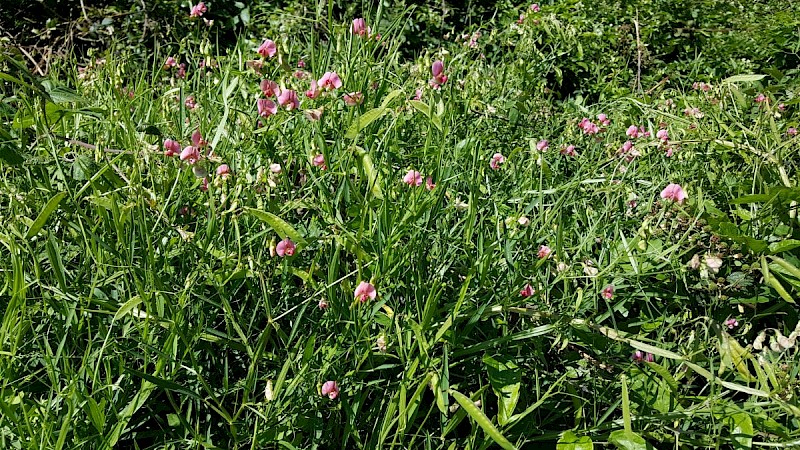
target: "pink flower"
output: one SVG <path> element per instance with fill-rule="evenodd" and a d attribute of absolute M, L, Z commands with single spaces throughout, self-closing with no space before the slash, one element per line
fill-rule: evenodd
<path fill-rule="evenodd" d="M 266 99 L 258 99 L 257 104 L 258 112 L 259 116 L 266 118 L 277 113 L 277 106 L 272 100 Z"/>
<path fill-rule="evenodd" d="M 435 189 L 436 185 L 433 181 L 432 177 L 430 176 L 429 175 L 426 179 L 425 184 L 426 189 L 430 191 L 434 189 Z"/>
<path fill-rule="evenodd" d="M 545 245 L 540 245 L 539 249 L 537 254 L 538 258 L 543 259 L 549 258 L 552 252 L 551 248 Z"/>
<path fill-rule="evenodd" d="M 738 321 L 734 318 L 730 318 L 726 320 L 725 320 L 724 324 L 730 329 L 732 329 L 738 326 Z"/>
<path fill-rule="evenodd" d="M 294 255 L 296 249 L 296 245 L 287 237 L 279 242 L 276 247 L 276 253 L 281 257 Z"/>
<path fill-rule="evenodd" d="M 786 108 L 785 104 L 783 103 L 781 103 L 777 105 L 777 108 L 780 112 L 784 112 Z"/>
<path fill-rule="evenodd" d="M 328 90 L 328 91 L 340 88 L 342 86 L 342 82 L 340 78 L 336 72 L 325 72 L 318 82 L 319 88 L 323 90 Z"/>
<path fill-rule="evenodd" d="M 186 108 L 189 110 L 193 110 L 197 108 L 197 103 L 194 97 L 190 95 L 186 98 L 184 103 Z"/>
<path fill-rule="evenodd" d="M 278 95 L 280 92 L 280 88 L 276 82 L 266 79 L 265 79 L 260 82 L 260 88 L 264 96 L 268 98 Z"/>
<path fill-rule="evenodd" d="M 631 141 L 627 141 L 622 145 L 621 150 L 622 152 L 626 153 L 630 151 L 633 147 L 633 143 Z"/>
<path fill-rule="evenodd" d="M 626 130 L 626 134 L 628 137 L 635 138 L 639 137 L 638 129 L 637 129 L 636 125 L 632 125 Z"/>
<path fill-rule="evenodd" d="M 204 177 L 201 182 L 201 184 L 199 187 L 199 189 L 203 192 L 209 191 L 208 190 L 209 182 L 207 177 Z"/>
<path fill-rule="evenodd" d="M 275 56 L 277 52 L 277 46 L 275 42 L 269 39 L 267 39 L 258 47 L 257 52 L 263 57 L 269 57 L 271 58 Z"/>
<path fill-rule="evenodd" d="M 567 156 L 571 156 L 573 157 L 577 155 L 575 150 L 575 146 L 573 145 L 569 145 L 567 146 L 562 148 L 560 151 L 561 154 Z"/>
<path fill-rule="evenodd" d="M 204 2 L 199 2 L 198 4 L 191 7 L 190 13 L 190 17 L 201 17 L 206 11 L 207 13 L 207 8 Z"/>
<path fill-rule="evenodd" d="M 329 304 L 327 300 L 323 299 L 321 299 L 318 303 L 319 310 L 320 309 L 324 310 L 327 309 L 329 306 Z"/>
<path fill-rule="evenodd" d="M 192 135 L 191 139 L 194 146 L 198 147 L 198 148 L 207 146 L 209 144 L 208 143 L 203 137 L 199 130 L 195 130 Z"/>
<path fill-rule="evenodd" d="M 227 164 L 223 164 L 218 167 L 216 171 L 216 175 L 224 179 L 231 175 L 231 172 L 229 167 Z"/>
<path fill-rule="evenodd" d="M 297 67 L 301 68 L 305 68 L 306 66 L 306 64 L 304 60 L 300 59 L 299 61 L 298 59 Z"/>
<path fill-rule="evenodd" d="M 530 284 L 526 284 L 520 291 L 520 296 L 525 297 L 529 297 L 534 295 L 534 290 Z"/>
<path fill-rule="evenodd" d="M 181 79 L 185 78 L 186 74 L 186 65 L 182 62 L 178 67 L 178 72 L 177 70 L 176 77 L 180 79 Z"/>
<path fill-rule="evenodd" d="M 610 125 L 610 119 L 608 119 L 607 115 L 602 113 L 597 116 L 598 121 L 604 126 L 606 126 Z"/>
<path fill-rule="evenodd" d="M 279 174 L 282 172 L 282 168 L 280 164 L 276 163 L 274 163 L 269 165 L 269 169 L 271 173 L 275 174 Z"/>
<path fill-rule="evenodd" d="M 166 59 L 164 66 L 163 66 L 165 70 L 168 69 L 173 68 L 177 66 L 177 62 L 174 57 L 171 56 Z"/>
<path fill-rule="evenodd" d="M 542 151 L 546 151 L 549 146 L 549 142 L 546 140 L 540 140 L 537 144 L 536 146 L 537 150 Z"/>
<path fill-rule="evenodd" d="M 178 156 L 181 152 L 180 144 L 176 141 L 171 139 L 166 139 L 163 144 L 164 148 L 164 155 L 169 157 Z"/>
<path fill-rule="evenodd" d="M 353 92 L 344 95 L 343 98 L 344 101 L 347 106 L 355 106 L 360 105 L 363 101 L 363 94 L 360 92 Z"/>
<path fill-rule="evenodd" d="M 601 291 L 601 295 L 604 299 L 608 300 L 612 300 L 615 291 L 615 287 L 612 285 L 608 285 Z"/>
<path fill-rule="evenodd" d="M 357 18 L 353 20 L 351 30 L 353 34 L 358 35 L 362 37 L 369 37 L 371 30 L 366 24 L 365 19 L 361 18 Z"/>
<path fill-rule="evenodd" d="M 293 73 L 293 77 L 300 80 L 305 78 L 307 73 L 301 70 L 298 70 Z"/>
<path fill-rule="evenodd" d="M 279 104 L 284 107 L 288 110 L 293 110 L 299 108 L 299 100 L 297 95 L 294 90 L 287 89 L 281 91 L 277 99 Z"/>
<path fill-rule="evenodd" d="M 414 186 L 418 187 L 421 186 L 423 181 L 420 172 L 413 170 L 409 170 L 403 178 L 403 182 L 410 186 Z"/>
<path fill-rule="evenodd" d="M 310 89 L 305 92 L 306 97 L 310 99 L 316 99 L 319 95 L 320 91 L 318 87 L 317 81 L 312 79 L 310 85 Z"/>
<path fill-rule="evenodd" d="M 665 129 L 659 129 L 656 134 L 656 137 L 661 140 L 665 142 L 669 140 L 668 131 Z"/>
<path fill-rule="evenodd" d="M 505 163 L 505 157 L 500 153 L 495 153 L 492 157 L 489 162 L 490 166 L 493 170 L 497 170 L 499 169 L 501 164 Z"/>
<path fill-rule="evenodd" d="M 683 203 L 688 196 L 687 195 L 679 184 L 670 183 L 665 189 L 661 191 L 660 196 L 663 199 L 671 200 L 679 203 Z"/>
<path fill-rule="evenodd" d="M 534 12 L 539 12 L 540 10 L 540 8 L 538 4 L 535 3 L 530 6 L 530 10 Z"/>
<path fill-rule="evenodd" d="M 786 133 L 790 136 L 796 136 L 798 133 L 797 129 L 793 127 L 789 127 L 791 128 L 788 128 Z"/>
<path fill-rule="evenodd" d="M 186 162 L 191 165 L 194 165 L 199 160 L 201 156 L 199 151 L 197 147 L 191 146 L 186 146 L 180 154 L 180 160 Z"/>
<path fill-rule="evenodd" d="M 336 381 L 326 381 L 321 388 L 321 392 L 323 396 L 328 396 L 329 399 L 333 400 L 337 398 L 339 394 L 339 388 Z"/>
<path fill-rule="evenodd" d="M 312 165 L 316 167 L 318 167 L 322 170 L 326 170 L 327 166 L 323 154 L 318 154 L 313 157 L 312 161 Z"/>
<path fill-rule="evenodd" d="M 585 134 L 592 135 L 597 134 L 600 130 L 598 126 L 592 122 L 587 118 L 582 118 L 582 120 L 578 123 L 578 127 L 582 129 Z"/>
<path fill-rule="evenodd" d="M 370 299 L 374 300 L 376 298 L 377 294 L 375 286 L 367 282 L 361 281 L 355 290 L 355 298 L 359 300 L 363 303 Z"/>
<path fill-rule="evenodd" d="M 432 65 L 432 73 L 433 77 L 431 81 L 430 80 L 430 85 L 435 88 L 439 88 L 441 85 L 445 84 L 448 79 L 448 77 L 443 73 L 444 69 L 443 61 L 437 60 Z"/>
<path fill-rule="evenodd" d="M 525 15 L 521 13 L 516 23 L 519 25 L 522 25 L 524 23 Z"/>
<path fill-rule="evenodd" d="M 766 96 L 762 93 L 761 93 L 757 95 L 754 100 L 757 103 L 761 103 L 765 101 L 766 100 Z"/>
<path fill-rule="evenodd" d="M 422 99 L 423 91 L 420 89 L 416 89 L 414 98 L 412 99 L 418 101 Z"/>
<path fill-rule="evenodd" d="M 312 109 L 304 110 L 303 113 L 306 118 L 310 121 L 319 121 L 323 112 L 323 111 L 322 107 L 318 109 Z"/>
<path fill-rule="evenodd" d="M 637 350 L 633 353 L 632 357 L 633 361 L 638 363 L 643 361 L 648 362 L 652 362 L 654 361 L 654 357 L 652 353 L 644 353 L 638 350 Z"/>

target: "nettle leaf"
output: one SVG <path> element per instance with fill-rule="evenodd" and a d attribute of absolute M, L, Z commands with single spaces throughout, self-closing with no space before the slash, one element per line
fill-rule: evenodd
<path fill-rule="evenodd" d="M 487 355 L 483 357 L 483 362 L 489 376 L 489 380 L 493 390 L 498 399 L 498 424 L 503 425 L 508 423 L 513 414 L 519 398 L 522 373 L 518 366 L 509 358 L 500 358 L 496 359 Z"/>

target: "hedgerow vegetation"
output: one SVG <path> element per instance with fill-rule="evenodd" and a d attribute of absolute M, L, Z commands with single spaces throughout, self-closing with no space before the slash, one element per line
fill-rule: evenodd
<path fill-rule="evenodd" d="M 555 1 L 543 4 L 415 2 L 338 3 L 102 2 L 91 5 L 51 0 L 0 13 L 7 30 L 0 68 L 0 412 L 1 448 L 560 448 L 790 448 L 800 443 L 800 367 L 798 363 L 800 272 L 798 75 L 800 19 L 796 6 L 780 1 Z"/>

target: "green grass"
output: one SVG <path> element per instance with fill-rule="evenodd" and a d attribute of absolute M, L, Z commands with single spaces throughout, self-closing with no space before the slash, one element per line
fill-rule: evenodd
<path fill-rule="evenodd" d="M 322 35 L 310 28 L 277 37 L 280 57 L 265 60 L 262 78 L 246 66 L 260 43 L 247 41 L 219 56 L 205 30 L 140 62 L 110 51 L 79 76 L 76 61 L 65 61 L 43 81 L 26 73 L 10 54 L 4 56 L 3 141 L 0 156 L 0 308 L 0 447 L 7 448 L 537 448 L 543 446 L 576 449 L 610 442 L 620 448 L 699 448 L 791 447 L 798 439 L 797 299 L 800 291 L 797 166 L 800 139 L 786 134 L 796 123 L 797 72 L 712 80 L 710 92 L 661 86 L 639 95 L 621 83 L 599 104 L 555 100 L 529 67 L 558 67 L 558 57 L 539 53 L 522 65 L 512 53 L 484 59 L 478 50 L 454 43 L 407 61 L 399 58 L 399 23 L 386 24 L 380 41 L 353 37 L 342 23 Z M 255 107 L 263 77 L 299 91 L 302 110 L 324 108 L 319 122 L 291 110 L 260 120 Z M 162 141 L 170 137 L 185 146 L 198 128 L 214 150 L 198 164 L 210 174 L 207 193 L 189 166 L 163 154 Z M 303 97 L 310 78 L 336 70 L 345 86 L 315 101 Z M 542 29 L 529 21 L 517 29 L 498 26 L 487 42 L 519 39 L 532 45 Z M 629 162 L 617 154 L 631 124 L 645 127 L 654 136 L 633 140 L 640 155 Z M 430 65 L 443 58 L 448 79 L 439 91 L 429 88 Z M 604 112 L 612 122 L 596 135 L 586 135 L 577 125 Z M 179 80 L 161 66 L 169 54 L 189 64 L 188 78 Z M 658 198 L 668 183 L 680 183 L 689 195 L 683 205 Z M 409 169 L 433 178 L 435 189 L 407 186 L 401 180 Z M 361 303 L 353 296 L 361 280 L 375 285 L 378 298 Z M 288 236 L 298 245 L 292 257 L 275 256 L 275 244 Z M 324 381 L 336 380 L 341 392 L 333 401 L 319 392 Z M 342 94 L 363 91 L 363 105 L 345 106 Z M 666 128 L 674 154 L 669 156 L 654 134 Z M 564 18 L 543 10 L 540 20 L 545 28 Z M 299 57 L 307 63 L 305 80 L 293 77 Z M 222 162 L 234 173 L 225 180 L 213 173 Z M 488 162 L 498 151 L 506 159 L 497 171 Z M 653 361 L 633 361 L 634 351 L 653 354 Z M 191 112 L 183 103 L 189 94 L 201 105 Z M 683 115 L 686 107 L 700 108 L 702 119 Z M 326 171 L 311 163 L 316 154 L 324 154 Z M 199 69 L 198 61 L 217 60 L 218 68 Z M 575 158 L 558 152 L 569 143 L 576 146 Z M 536 255 L 543 244 L 553 249 L 549 259 Z M 535 289 L 530 298 L 519 295 L 526 283 Z M 535 149 L 541 139 L 550 140 L 547 151 Z M 614 297 L 600 295 L 611 284 Z M 753 102 L 764 91 L 769 101 Z M 423 88 L 421 102 L 410 101 Z"/>

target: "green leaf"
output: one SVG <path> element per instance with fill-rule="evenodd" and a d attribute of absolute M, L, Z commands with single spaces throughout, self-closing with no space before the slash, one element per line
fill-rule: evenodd
<path fill-rule="evenodd" d="M 349 139 L 354 139 L 358 134 L 362 130 L 367 126 L 382 116 L 387 110 L 383 107 L 379 107 L 371 110 L 362 115 L 355 121 L 351 125 L 347 131 L 345 137 Z"/>
<path fill-rule="evenodd" d="M 31 226 L 26 234 L 26 239 L 29 239 L 37 234 L 42 228 L 52 213 L 58 208 L 59 204 L 66 195 L 66 192 L 59 192 L 48 201 L 44 208 L 39 214 Z"/>
<path fill-rule="evenodd" d="M 522 374 L 520 369 L 511 359 L 498 357 L 501 361 L 486 354 L 483 359 L 484 366 L 485 365 L 489 376 L 489 380 L 493 390 L 498 399 L 498 421 L 499 425 L 506 425 L 513 414 L 518 401 Z"/>
<path fill-rule="evenodd" d="M 7 143 L 0 143 L 0 159 L 1 159 L 12 165 L 18 165 L 24 162 L 23 158 L 17 151 L 16 147 L 10 143 L 6 142 Z"/>
<path fill-rule="evenodd" d="M 578 437 L 573 431 L 566 431 L 561 436 L 557 444 L 556 450 L 593 450 L 593 441 L 587 436 Z"/>
<path fill-rule="evenodd" d="M 769 245 L 769 251 L 771 254 L 775 254 L 792 250 L 800 246 L 800 240 L 792 239 L 785 239 L 781 241 L 775 242 Z"/>
<path fill-rule="evenodd" d="M 766 77 L 766 75 L 760 74 L 740 74 L 742 75 L 737 75 L 726 78 L 720 83 L 725 84 L 743 82 L 753 82 L 758 81 Z"/>
<path fill-rule="evenodd" d="M 142 301 L 141 297 L 137 295 L 133 297 L 127 301 L 122 305 L 120 307 L 114 315 L 113 320 L 116 321 L 129 312 L 134 308 L 139 305 Z"/>
<path fill-rule="evenodd" d="M 383 198 L 379 174 L 375 168 L 370 154 L 366 150 L 358 149 L 357 151 L 357 155 L 361 164 L 361 167 L 368 180 L 370 189 L 373 195 L 377 198 Z"/>
<path fill-rule="evenodd" d="M 381 104 L 381 108 L 387 108 L 391 101 L 393 100 L 403 93 L 403 91 L 399 89 L 395 89 L 397 90 L 392 91 L 386 95 Z"/>
<path fill-rule="evenodd" d="M 611 433 L 608 440 L 619 449 L 624 450 L 650 450 L 654 448 L 640 436 L 638 434 L 631 431 L 618 430 Z"/>
<path fill-rule="evenodd" d="M 490 438 L 502 448 L 506 450 L 513 450 L 517 448 L 511 442 L 506 439 L 482 411 L 478 408 L 470 398 L 459 392 L 451 389 L 450 393 L 471 418 L 488 434 Z"/>
<path fill-rule="evenodd" d="M 727 417 L 725 421 L 730 430 L 730 434 L 733 441 L 733 449 L 750 449 L 752 446 L 752 438 L 754 434 L 754 430 L 751 417 L 747 414 L 742 412 L 743 413 L 737 413 Z"/>
<path fill-rule="evenodd" d="M 288 237 L 299 246 L 305 246 L 307 243 L 300 233 L 288 223 L 279 217 L 271 213 L 252 208 L 245 207 L 244 210 L 260 220 L 266 223 L 282 238 Z"/>

